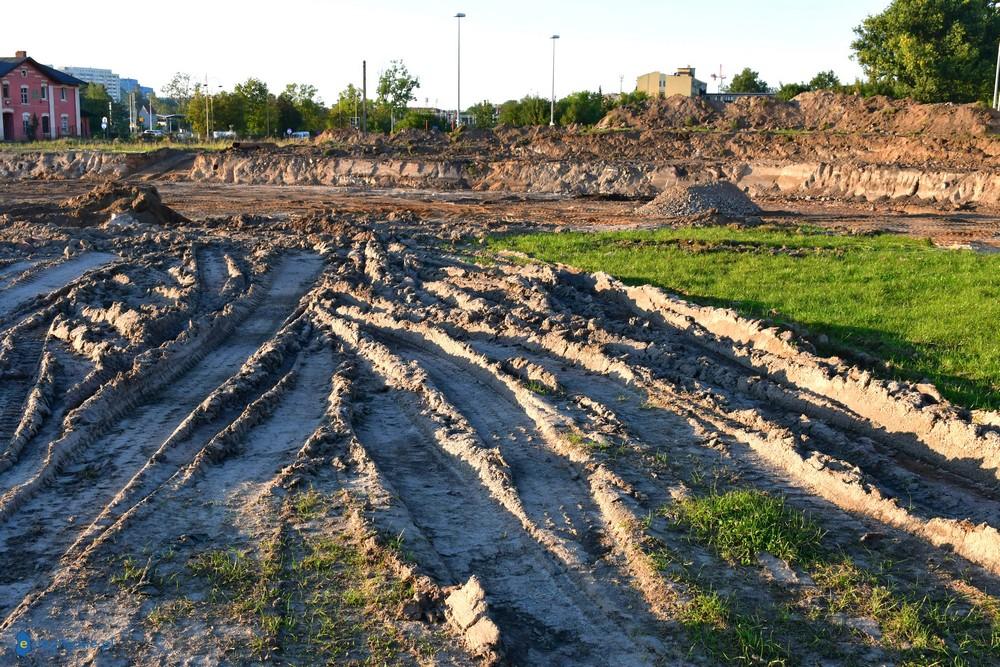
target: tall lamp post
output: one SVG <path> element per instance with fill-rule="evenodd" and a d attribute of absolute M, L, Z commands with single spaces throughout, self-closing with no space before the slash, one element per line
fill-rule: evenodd
<path fill-rule="evenodd" d="M 458 52 L 457 81 L 457 94 L 455 127 L 457 128 L 461 123 L 461 106 L 460 102 L 461 92 L 461 19 L 466 17 L 466 14 L 459 12 L 454 16 L 457 20 L 458 30 Z"/>
<path fill-rule="evenodd" d="M 554 117 L 555 95 L 555 45 L 560 36 L 557 34 L 551 35 L 552 45 L 552 87 L 550 109 L 550 126 L 555 126 Z"/>

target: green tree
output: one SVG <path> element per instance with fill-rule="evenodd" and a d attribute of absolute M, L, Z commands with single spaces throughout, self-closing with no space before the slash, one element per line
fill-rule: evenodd
<path fill-rule="evenodd" d="M 833 70 L 818 72 L 810 81 L 807 85 L 810 90 L 814 91 L 821 90 L 837 90 L 841 88 L 841 81 Z"/>
<path fill-rule="evenodd" d="M 279 99 L 283 96 L 293 105 L 300 118 L 298 122 L 299 129 L 317 133 L 323 130 L 326 125 L 326 119 L 329 112 L 318 95 L 317 87 L 306 84 L 288 84 Z"/>
<path fill-rule="evenodd" d="M 788 84 L 781 84 L 776 93 L 776 98 L 782 101 L 789 101 L 801 93 L 810 91 L 811 89 L 810 85 L 802 83 L 790 83 Z"/>
<path fill-rule="evenodd" d="M 519 100 L 511 100 L 501 105 L 499 116 L 499 122 L 506 125 L 525 126 L 548 125 L 550 118 L 550 101 L 536 96 L 527 96 Z"/>
<path fill-rule="evenodd" d="M 354 126 L 354 119 L 357 118 L 357 126 L 360 127 L 362 107 L 362 99 L 361 90 L 351 83 L 339 93 L 337 102 L 332 106 L 327 115 L 326 126 L 330 128 L 345 128 Z"/>
<path fill-rule="evenodd" d="M 245 130 L 249 135 L 257 137 L 272 135 L 277 123 L 276 112 L 273 108 L 274 102 L 265 83 L 255 78 L 251 78 L 246 81 L 235 86 L 233 94 L 240 98 L 244 110 Z"/>
<path fill-rule="evenodd" d="M 96 128 L 100 128 L 100 119 L 108 114 L 109 104 L 113 101 L 102 84 L 86 84 L 83 90 L 81 97 L 81 114 L 91 118 L 91 129 L 95 131 L 94 118 L 97 121 Z"/>
<path fill-rule="evenodd" d="M 303 117 L 290 95 L 286 91 L 277 97 L 276 102 L 276 125 L 280 133 L 288 129 L 298 131 L 303 129 Z"/>
<path fill-rule="evenodd" d="M 733 77 L 727 89 L 727 92 L 736 93 L 765 93 L 769 91 L 768 84 L 760 78 L 759 73 L 747 67 Z"/>
<path fill-rule="evenodd" d="M 644 91 L 633 91 L 629 92 L 625 92 L 619 95 L 612 101 L 611 106 L 615 108 L 628 107 L 638 109 L 645 106 L 649 99 L 649 95 Z"/>
<path fill-rule="evenodd" d="M 588 125 L 592 125 L 598 122 L 606 112 L 603 94 L 587 91 L 581 91 L 573 93 L 559 101 L 557 107 L 557 117 L 560 124 L 565 125 L 574 123 Z"/>
<path fill-rule="evenodd" d="M 418 110 L 409 110 L 401 120 L 396 123 L 395 130 L 410 129 L 428 130 L 432 129 L 443 130 L 448 130 L 448 125 L 447 121 L 436 114 L 428 111 Z"/>
<path fill-rule="evenodd" d="M 401 119 L 406 113 L 408 103 L 416 99 L 414 92 L 419 86 L 419 79 L 411 74 L 401 60 L 391 61 L 390 67 L 380 75 L 377 90 L 376 106 L 375 113 L 369 115 L 370 119 L 374 116 L 375 124 L 385 131 L 391 128 L 392 119 Z"/>
<path fill-rule="evenodd" d="M 991 99 L 993 85 L 993 69 L 1000 32 L 1000 12 L 996 0 L 894 0 L 884 12 L 867 17 L 855 30 L 857 39 L 851 44 L 856 56 L 871 84 L 890 90 L 897 96 L 909 96 L 924 102 L 967 102 Z"/>
<path fill-rule="evenodd" d="M 172 99 L 176 103 L 177 113 L 187 113 L 187 107 L 194 93 L 194 89 L 191 75 L 186 73 L 177 72 L 166 85 L 161 88 L 161 92 L 164 97 Z"/>
<path fill-rule="evenodd" d="M 471 106 L 467 109 L 466 113 L 472 117 L 476 127 L 483 128 L 493 128 L 497 122 L 497 114 L 495 105 L 487 100 L 483 101 Z"/>

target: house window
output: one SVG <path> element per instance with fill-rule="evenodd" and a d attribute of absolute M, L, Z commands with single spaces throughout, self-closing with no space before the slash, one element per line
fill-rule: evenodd
<path fill-rule="evenodd" d="M 41 117 L 41 121 L 42 137 L 49 137 L 51 133 L 51 128 L 49 116 L 45 114 Z"/>
<path fill-rule="evenodd" d="M 28 86 L 21 86 L 21 104 L 26 106 L 29 102 L 29 91 Z"/>
<path fill-rule="evenodd" d="M 27 70 L 25 69 L 21 69 L 20 71 L 22 78 L 26 78 L 27 76 Z"/>
<path fill-rule="evenodd" d="M 42 85 L 41 88 L 41 98 L 42 100 L 46 100 L 48 99 L 47 94 L 47 85 Z"/>
<path fill-rule="evenodd" d="M 9 91 L 9 83 L 7 82 L 3 82 L 2 85 L 2 97 L 5 99 L 9 99 L 10 96 Z"/>
<path fill-rule="evenodd" d="M 66 92 L 66 88 L 61 86 L 60 91 L 60 100 L 62 101 L 66 101 L 67 97 Z"/>
<path fill-rule="evenodd" d="M 62 136 L 69 134 L 69 118 L 67 114 L 61 114 L 61 120 L 60 127 Z"/>
<path fill-rule="evenodd" d="M 29 113 L 23 113 L 22 118 L 23 129 L 25 137 L 31 137 L 31 121 Z"/>

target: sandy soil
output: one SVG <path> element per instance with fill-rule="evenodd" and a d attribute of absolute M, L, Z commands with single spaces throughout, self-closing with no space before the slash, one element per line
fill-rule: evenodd
<path fill-rule="evenodd" d="M 523 226 L 592 228 L 631 224 L 636 202 L 510 195 L 164 183 L 162 199 L 192 220 L 168 227 L 125 220 L 89 227 L 59 227 L 46 222 L 52 203 L 83 192 L 81 183 L 50 181 L 0 185 L 5 222 L 0 232 L 0 633 L 28 632 L 38 648 L 26 663 L 113 664 L 308 662 L 317 655 L 310 624 L 319 603 L 303 593 L 302 571 L 317 540 L 356 535 L 356 564 L 383 552 L 380 570 L 414 593 L 397 604 L 367 606 L 341 658 L 363 660 L 389 635 L 392 661 L 407 664 L 714 664 L 719 658 L 697 650 L 679 620 L 695 591 L 655 566 L 653 545 L 665 545 L 695 566 L 704 585 L 763 607 L 782 603 L 807 626 L 820 594 L 805 572 L 762 556 L 760 566 L 732 568 L 655 515 L 693 493 L 749 487 L 780 494 L 823 526 L 828 544 L 863 563 L 904 562 L 896 576 L 926 592 L 962 585 L 971 597 L 997 594 L 1000 571 L 1000 430 L 944 403 L 932 387 L 886 383 L 837 359 L 816 358 L 786 335 L 723 310 L 693 306 L 654 289 L 627 287 L 606 276 L 499 261 L 481 265 L 440 247 L 447 236 Z M 770 215 L 818 219 L 829 226 L 887 226 L 948 241 L 996 242 L 996 222 L 938 215 L 804 203 L 801 210 Z M 261 569 L 262 611 L 249 614 L 194 566 L 215 550 L 277 565 Z M 896 663 L 899 654 L 862 633 L 843 632 L 832 655 L 796 635 L 787 638 L 798 663 Z M 324 498 L 319 516 L 301 509 L 306 491 Z M 0 654 L 13 661 L 12 642 Z"/>

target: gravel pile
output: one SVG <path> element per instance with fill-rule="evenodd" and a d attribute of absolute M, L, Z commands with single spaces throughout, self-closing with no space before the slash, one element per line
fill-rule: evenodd
<path fill-rule="evenodd" d="M 742 217 L 759 215 L 762 211 L 743 191 L 731 182 L 720 181 L 711 184 L 679 185 L 668 188 L 650 202 L 636 210 L 639 215 L 655 217 L 681 217 L 713 212 L 729 217 Z"/>

